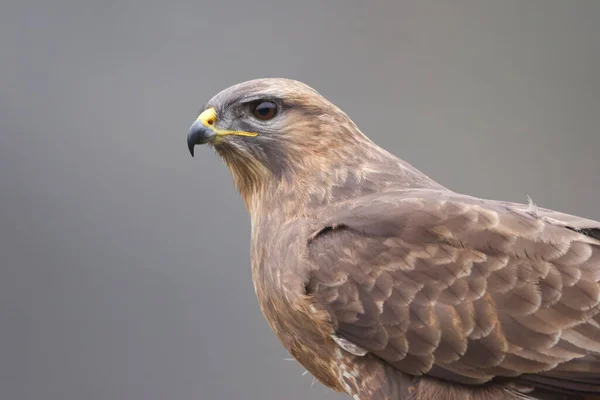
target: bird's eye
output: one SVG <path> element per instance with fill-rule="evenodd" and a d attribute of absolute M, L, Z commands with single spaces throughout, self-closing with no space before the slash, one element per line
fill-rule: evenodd
<path fill-rule="evenodd" d="M 277 113 L 277 105 L 272 102 L 265 101 L 261 102 L 253 108 L 253 114 L 257 119 L 264 120 L 269 120 L 275 117 Z"/>

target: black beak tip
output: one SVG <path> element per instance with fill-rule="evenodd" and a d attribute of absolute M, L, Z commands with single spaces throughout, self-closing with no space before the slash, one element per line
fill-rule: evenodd
<path fill-rule="evenodd" d="M 200 121 L 195 121 L 192 125 L 187 136 L 187 142 L 189 151 L 192 157 L 194 157 L 194 148 L 196 145 L 200 145 L 212 142 L 216 135 L 215 132 L 203 125 Z"/>

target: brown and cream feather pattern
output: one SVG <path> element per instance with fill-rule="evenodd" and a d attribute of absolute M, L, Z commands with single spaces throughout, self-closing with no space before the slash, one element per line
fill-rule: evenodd
<path fill-rule="evenodd" d="M 452 192 L 371 142 L 344 113 L 306 85 L 285 79 L 267 79 L 246 82 L 223 91 L 209 102 L 227 121 L 225 129 L 239 129 L 234 121 L 245 121 L 244 129 L 254 128 L 260 135 L 255 138 L 230 137 L 214 146 L 228 165 L 252 218 L 252 275 L 261 310 L 284 347 L 321 382 L 358 400 L 577 399 L 600 394 L 600 223 L 526 204 L 486 200 Z M 281 105 L 273 124 L 259 123 L 228 109 L 248 97 L 269 99 Z"/>
<path fill-rule="evenodd" d="M 505 203 L 482 200 L 438 190 L 400 190 L 376 194 L 337 205 L 325 215 L 308 243 L 308 259 L 312 268 L 306 291 L 329 311 L 335 333 L 407 374 L 415 376 L 425 375 L 459 383 L 475 385 L 504 380 L 535 382 L 544 387 L 572 393 L 599 392 L 597 372 L 600 362 L 588 356 L 600 352 L 599 304 L 600 300 L 600 241 L 594 237 L 600 233 L 600 225 L 589 221 L 578 227 L 564 226 L 559 215 L 515 207 Z"/>

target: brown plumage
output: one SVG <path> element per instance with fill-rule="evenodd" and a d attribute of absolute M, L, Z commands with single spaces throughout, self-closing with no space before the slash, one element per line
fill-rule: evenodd
<path fill-rule="evenodd" d="M 370 141 L 341 110 L 301 82 L 283 79 L 264 79 L 245 82 L 228 88 L 211 99 L 187 137 L 191 152 L 199 143 L 211 143 L 228 166 L 252 220 L 251 256 L 253 281 L 262 312 L 282 344 L 312 374 L 327 386 L 360 400 L 497 399 L 573 399 L 600 395 L 600 226 L 598 222 L 528 205 L 480 199 L 450 191 Z M 277 109 L 275 115 L 262 118 L 267 106 Z"/>

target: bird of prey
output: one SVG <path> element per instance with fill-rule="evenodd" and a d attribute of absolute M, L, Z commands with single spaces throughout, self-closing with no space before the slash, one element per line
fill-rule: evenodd
<path fill-rule="evenodd" d="M 189 130 L 186 142 L 193 157 L 195 145 L 211 144 L 229 169 L 251 219 L 251 266 L 253 283 L 262 313 L 285 348 L 321 383 L 356 400 L 441 400 L 588 399 L 600 394 L 600 222 L 526 204 L 482 199 L 452 191 L 372 142 L 345 113 L 306 84 L 294 80 L 273 78 L 247 81 L 222 90 L 209 101 Z"/>

